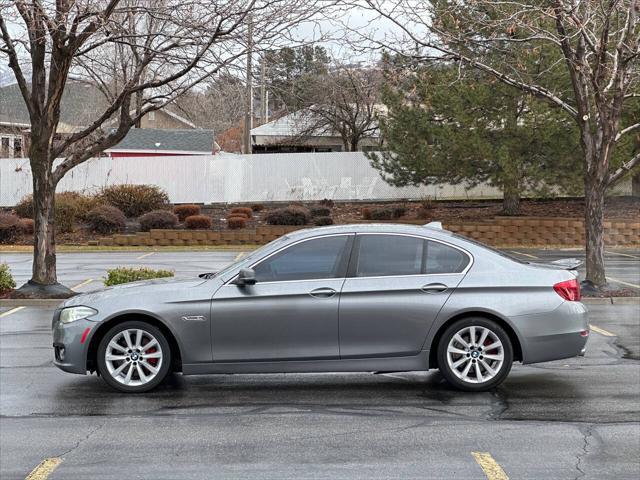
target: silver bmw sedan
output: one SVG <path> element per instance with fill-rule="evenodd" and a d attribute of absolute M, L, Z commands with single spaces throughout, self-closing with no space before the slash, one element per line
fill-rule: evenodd
<path fill-rule="evenodd" d="M 569 260 L 546 264 L 524 262 L 442 229 L 438 223 L 421 226 L 383 224 L 379 225 L 348 225 L 302 230 L 277 239 L 219 272 L 185 280 L 155 280 L 127 284 L 76 296 L 64 302 L 53 316 L 54 363 L 64 371 L 81 374 L 97 372 L 111 387 L 124 392 L 143 392 L 155 388 L 172 370 L 186 374 L 305 372 L 393 372 L 438 369 L 453 387 L 467 391 L 484 391 L 497 386 L 507 377 L 513 362 L 534 363 L 582 355 L 590 332 L 575 270 L 578 262 Z"/>

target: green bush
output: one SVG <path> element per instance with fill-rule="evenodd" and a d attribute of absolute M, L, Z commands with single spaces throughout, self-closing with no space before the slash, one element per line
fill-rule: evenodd
<path fill-rule="evenodd" d="M 177 215 L 180 222 L 184 222 L 187 217 L 199 215 L 200 213 L 200 208 L 198 205 L 188 204 L 178 205 L 173 208 L 173 213 Z"/>
<path fill-rule="evenodd" d="M 194 215 L 186 218 L 185 221 L 185 228 L 190 229 L 195 229 L 206 230 L 212 228 L 212 218 L 206 215 Z"/>
<path fill-rule="evenodd" d="M 323 216 L 315 218 L 314 223 L 317 226 L 324 226 L 333 225 L 334 223 L 333 219 L 331 217 L 327 216 Z"/>
<path fill-rule="evenodd" d="M 13 243 L 17 239 L 21 232 L 20 222 L 18 216 L 10 213 L 0 213 L 0 244 L 4 243 L 7 244 Z"/>
<path fill-rule="evenodd" d="M 170 211 L 164 210 L 154 210 L 139 217 L 140 227 L 141 231 L 148 231 L 152 229 L 170 229 L 175 228 L 178 223 L 178 217 Z"/>
<path fill-rule="evenodd" d="M 147 268 L 137 268 L 120 267 L 108 270 L 107 271 L 107 276 L 104 282 L 105 286 L 110 286 L 143 280 L 172 277 L 174 276 L 174 272 L 167 270 L 155 270 Z"/>
<path fill-rule="evenodd" d="M 102 202 L 117 207 L 128 217 L 137 217 L 148 212 L 166 207 L 169 201 L 166 192 L 159 187 L 154 185 L 143 185 L 124 184 L 110 186 L 103 189 L 98 196 Z"/>
<path fill-rule="evenodd" d="M 122 212 L 116 207 L 109 205 L 100 205 L 90 211 L 87 217 L 87 222 L 90 230 L 100 234 L 111 234 L 119 232 L 125 228 L 126 222 L 126 218 Z"/>
<path fill-rule="evenodd" d="M 16 285 L 9 268 L 6 263 L 0 263 L 0 292 L 6 291 L 15 288 Z"/>
<path fill-rule="evenodd" d="M 310 222 L 310 214 L 308 210 L 304 208 L 295 206 L 290 206 L 285 208 L 277 209 L 269 211 L 266 215 L 266 220 L 269 225 L 304 225 Z"/>

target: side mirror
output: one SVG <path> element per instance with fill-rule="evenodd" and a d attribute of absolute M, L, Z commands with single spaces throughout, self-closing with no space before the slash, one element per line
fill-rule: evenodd
<path fill-rule="evenodd" d="M 241 286 L 250 285 L 254 285 L 256 282 L 255 270 L 247 268 L 239 270 L 238 276 L 234 284 Z"/>

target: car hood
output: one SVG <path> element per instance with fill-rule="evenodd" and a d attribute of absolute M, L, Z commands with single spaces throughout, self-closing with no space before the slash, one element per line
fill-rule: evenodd
<path fill-rule="evenodd" d="M 100 290 L 90 292 L 77 295 L 67 300 L 60 305 L 64 307 L 79 305 L 85 305 L 89 306 L 111 300 L 116 298 L 121 299 L 126 296 L 134 296 L 139 298 L 143 295 L 147 296 L 152 295 L 155 297 L 161 296 L 168 297 L 179 297 L 180 293 L 206 283 L 206 279 L 195 278 L 181 279 L 172 279 L 162 278 L 128 283 L 105 288 Z"/>

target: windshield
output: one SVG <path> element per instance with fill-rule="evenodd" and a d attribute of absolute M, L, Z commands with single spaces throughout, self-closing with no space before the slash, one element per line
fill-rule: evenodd
<path fill-rule="evenodd" d="M 239 264 L 247 261 L 259 258 L 265 251 L 270 249 L 274 246 L 278 245 L 285 242 L 289 237 L 285 235 L 253 251 L 247 255 L 240 258 L 216 273 L 215 276 L 216 277 L 222 276 L 231 271 Z"/>

